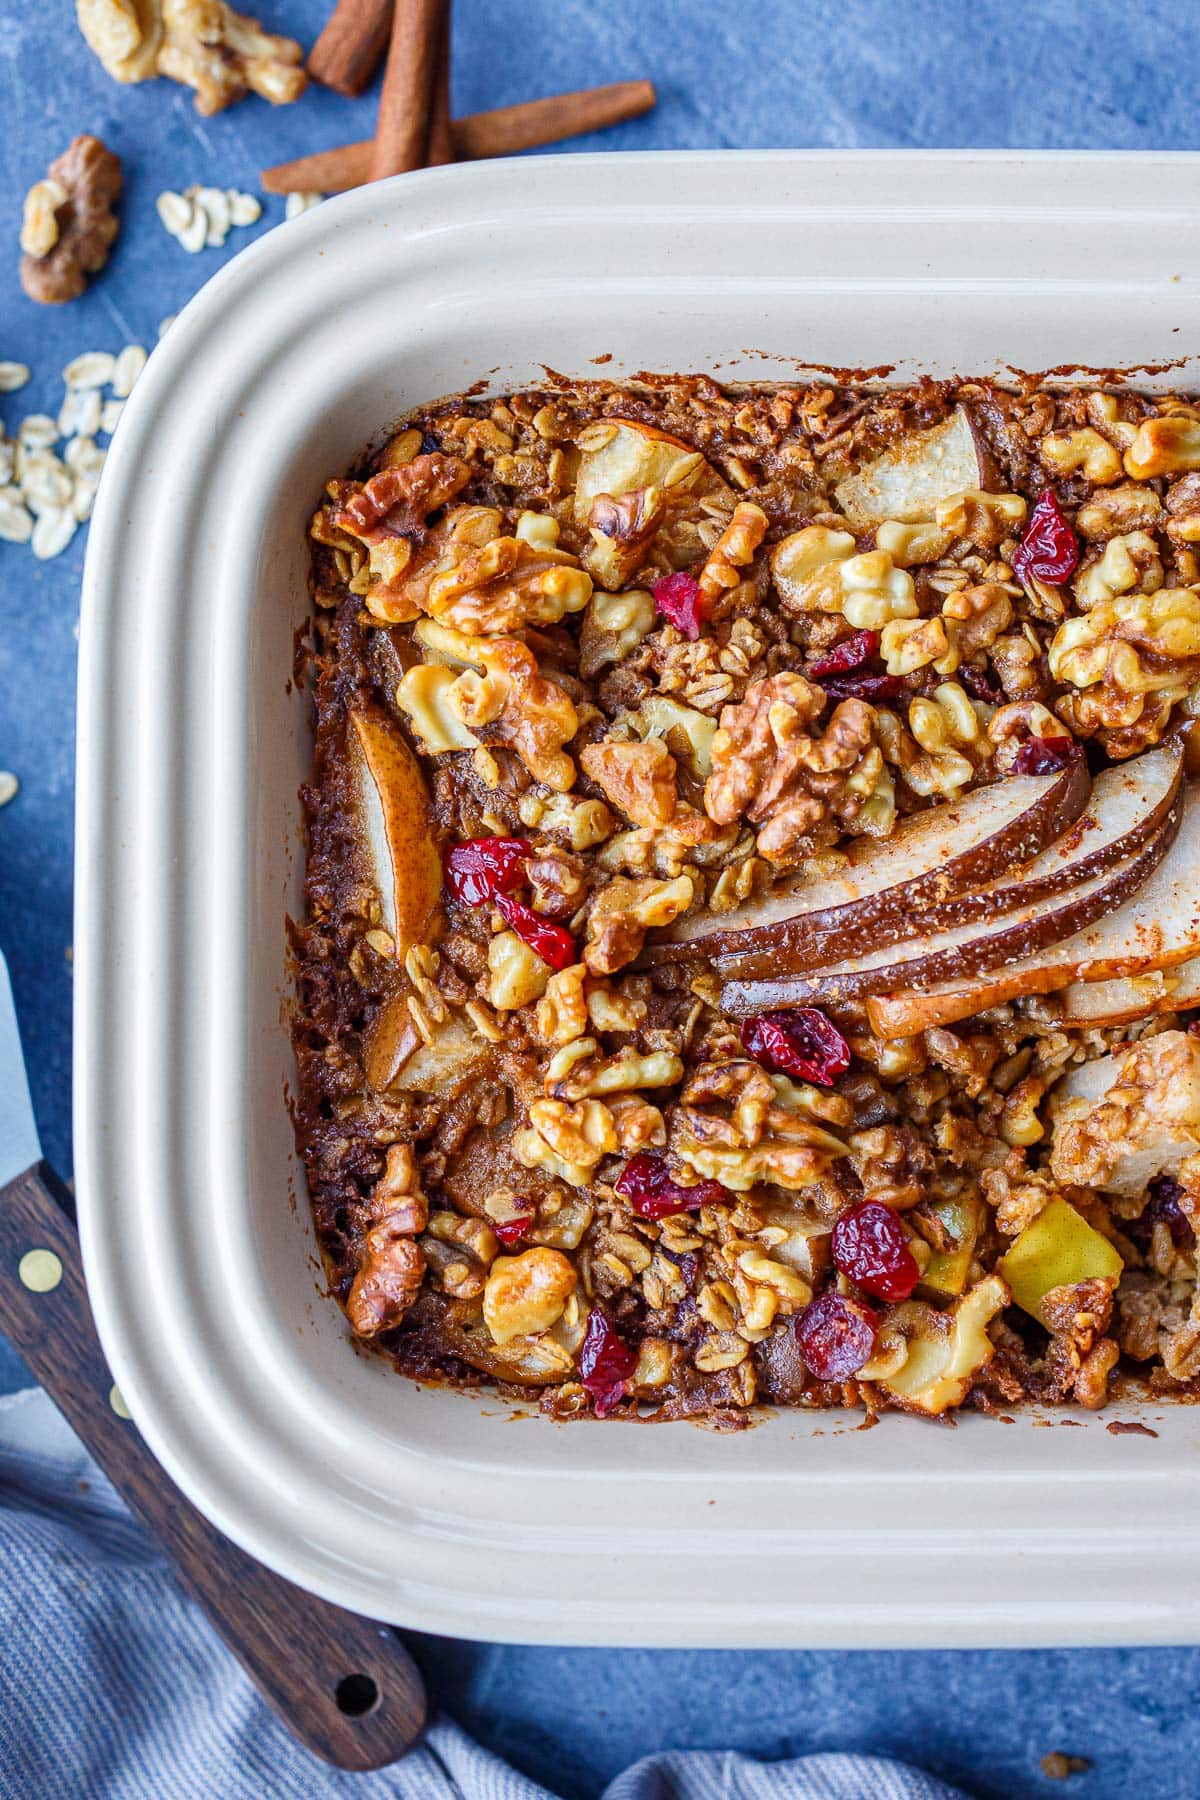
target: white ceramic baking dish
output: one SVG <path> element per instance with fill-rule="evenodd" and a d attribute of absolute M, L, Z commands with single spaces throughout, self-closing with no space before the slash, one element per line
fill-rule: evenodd
<path fill-rule="evenodd" d="M 296 795 L 310 756 L 306 704 L 289 683 L 294 630 L 306 615 L 304 522 L 323 481 L 404 408 L 482 378 L 501 386 L 560 371 L 715 370 L 725 379 L 791 377 L 803 363 L 942 372 L 1162 363 L 1185 354 L 1196 313 L 1200 162 L 1193 156 L 703 154 L 569 157 L 437 170 L 345 196 L 257 242 L 202 290 L 153 356 L 111 451 L 88 552 L 81 647 L 76 952 L 76 1139 L 81 1223 L 92 1298 L 113 1371 L 149 1443 L 192 1499 L 247 1549 L 292 1579 L 350 1608 L 433 1631 L 510 1640 L 681 1645 L 957 1645 L 1185 1641 L 1200 1636 L 1199 1410 L 1143 1411 L 1157 1437 L 1109 1434 L 1103 1418 L 964 1419 L 954 1431 L 893 1415 L 869 1431 L 847 1418 L 775 1414 L 742 1434 L 618 1423 L 557 1426 L 486 1397 L 418 1387 L 351 1349 L 339 1309 L 323 1292 L 287 1110 L 285 914 L 299 906 L 302 860 Z M 1151 380 L 1200 381 L 1197 358 Z"/>

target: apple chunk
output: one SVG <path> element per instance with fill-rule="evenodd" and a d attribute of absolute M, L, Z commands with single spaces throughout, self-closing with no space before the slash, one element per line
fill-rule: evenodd
<path fill-rule="evenodd" d="M 862 529 L 886 520 L 912 522 L 932 520 L 939 503 L 961 493 L 992 489 L 995 484 L 995 465 L 968 412 L 961 405 L 942 423 L 926 430 L 910 433 L 870 463 L 841 480 L 834 489 L 837 502 L 853 524 Z"/>
<path fill-rule="evenodd" d="M 1115 1247 L 1086 1221 L 1081 1214 L 1064 1199 L 1054 1199 L 1020 1234 L 997 1267 L 1008 1285 L 1014 1302 L 1025 1312 L 1045 1325 L 1043 1306 L 1047 1295 L 1058 1287 L 1075 1285 L 1090 1280 L 1118 1281 L 1125 1265 Z"/>
<path fill-rule="evenodd" d="M 401 961 L 413 946 L 430 941 L 436 930 L 441 898 L 441 865 L 432 831 L 427 790 L 415 756 L 402 734 L 382 710 L 364 706 L 350 711 L 346 742 L 357 805 L 356 820 L 366 870 L 378 890 L 383 928 L 393 937 Z"/>
<path fill-rule="evenodd" d="M 1047 946 L 1004 967 L 977 974 L 973 979 L 939 982 L 925 989 L 896 985 L 891 993 L 880 990 L 868 1000 L 867 1009 L 873 1030 L 881 1037 L 908 1036 L 933 1026 L 945 1025 L 1021 997 L 1055 992 L 1071 985 L 1167 970 L 1200 956 L 1200 906 L 1195 871 L 1200 865 L 1200 784 L 1189 783 L 1182 792 L 1182 821 L 1171 849 L 1140 890 L 1118 908 L 1071 937 Z"/>
<path fill-rule="evenodd" d="M 1181 808 L 1177 807 L 1153 838 L 1121 862 L 1065 892 L 1052 894 L 996 919 L 981 918 L 965 926 L 934 932 L 911 947 L 889 945 L 818 969 L 763 979 L 740 978 L 727 981 L 721 996 L 721 1010 L 734 1017 L 790 1006 L 844 1004 L 860 998 L 986 972 L 1070 937 L 1110 913 L 1143 887 L 1173 841 Z M 728 973 L 726 959 L 713 959 L 719 973 Z"/>
<path fill-rule="evenodd" d="M 694 914 L 646 948 L 643 960 L 649 964 L 764 951 L 776 969 L 786 948 L 786 968 L 800 968 L 905 936 L 929 909 L 1022 863 L 1059 838 L 1084 810 L 1091 784 L 1082 760 L 1054 774 L 1012 777 L 974 790 L 959 801 L 935 807 L 901 822 L 890 838 L 858 840 L 837 872 L 817 878 L 793 878 L 730 912 Z"/>

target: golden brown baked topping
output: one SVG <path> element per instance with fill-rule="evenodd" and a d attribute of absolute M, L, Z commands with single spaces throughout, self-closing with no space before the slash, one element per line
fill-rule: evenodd
<path fill-rule="evenodd" d="M 306 652 L 317 710 L 305 920 L 297 927 L 296 1118 L 325 1264 L 354 1331 L 414 1376 L 497 1380 L 560 1417 L 639 1410 L 737 1423 L 755 1401 L 939 1413 L 1034 1400 L 1099 1408 L 1140 1369 L 1158 1394 L 1200 1395 L 1200 1036 L 1200 918 L 1173 845 L 1194 854 L 1199 797 L 1177 741 L 1200 717 L 1200 411 L 1188 397 L 1064 386 L 794 384 L 734 389 L 684 377 L 573 383 L 424 407 L 352 476 L 332 479 L 311 521 L 314 614 Z M 30 244 L 47 243 L 64 216 L 53 191 L 32 197 Z"/>

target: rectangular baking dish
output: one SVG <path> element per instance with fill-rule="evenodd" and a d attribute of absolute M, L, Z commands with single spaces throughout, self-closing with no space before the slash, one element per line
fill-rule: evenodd
<path fill-rule="evenodd" d="M 623 1644 L 884 1646 L 1188 1642 L 1200 1635 L 1199 1409 L 1141 1409 L 1153 1436 L 1111 1434 L 1112 1415 L 965 1419 L 953 1430 L 894 1415 L 867 1431 L 858 1419 L 776 1413 L 740 1434 L 620 1423 L 557 1425 L 485 1396 L 418 1387 L 351 1349 L 340 1311 L 323 1290 L 290 1126 L 284 918 L 301 906 L 298 790 L 310 757 L 306 701 L 289 683 L 294 632 L 307 615 L 305 521 L 323 482 L 404 408 L 482 379 L 498 387 L 561 371 L 713 370 L 722 380 L 793 378 L 812 362 L 895 375 L 1149 365 L 1137 379 L 1164 386 L 1200 381 L 1186 330 L 1196 311 L 1200 159 L 1188 155 L 779 154 L 566 157 L 442 169 L 344 196 L 257 242 L 201 291 L 154 354 L 111 451 L 87 556 L 80 675 L 74 1104 L 81 1227 L 94 1307 L 115 1377 L 149 1443 L 191 1498 L 248 1550 L 300 1584 L 361 1612 L 437 1632 L 522 1641 Z"/>

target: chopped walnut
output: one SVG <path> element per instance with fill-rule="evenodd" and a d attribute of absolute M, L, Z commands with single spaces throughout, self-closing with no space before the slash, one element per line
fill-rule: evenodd
<path fill-rule="evenodd" d="M 826 700 L 823 692 L 800 676 L 789 672 L 752 684 L 742 704 L 724 708 L 712 748 L 712 772 L 705 786 L 704 805 L 714 823 L 732 826 L 744 817 L 759 826 L 758 852 L 773 862 L 794 861 L 835 840 L 839 831 L 878 831 L 864 807 L 877 790 L 884 765 L 875 737 L 872 707 L 854 699 L 839 702 L 819 736 L 812 733 Z"/>
<path fill-rule="evenodd" d="M 588 920 L 588 940 L 584 955 L 588 970 L 597 975 L 612 974 L 632 962 L 641 951 L 647 930 L 668 925 L 690 907 L 694 890 L 692 879 L 683 873 L 672 881 L 618 877 L 607 883 L 594 902 Z"/>
<path fill-rule="evenodd" d="M 1158 524 L 1162 511 L 1162 502 L 1153 488 L 1129 483 L 1096 493 L 1078 510 L 1074 522 L 1079 533 L 1088 540 L 1102 540 L 1136 531 L 1150 530 Z"/>
<path fill-rule="evenodd" d="M 96 137 L 82 134 L 51 164 L 48 177 L 29 191 L 21 240 L 20 282 L 26 294 L 33 300 L 48 304 L 64 303 L 83 294 L 87 276 L 104 268 L 120 226 L 112 209 L 122 190 L 121 160 Z"/>
<path fill-rule="evenodd" d="M 585 1036 L 590 1021 L 584 986 L 587 973 L 586 965 L 579 963 L 551 974 L 536 1012 L 536 1030 L 542 1041 L 552 1048 L 559 1048 Z"/>
<path fill-rule="evenodd" d="M 1181 412 L 1163 417 L 1152 417 L 1142 421 L 1124 457 L 1124 470 L 1137 482 L 1158 476 L 1181 474 L 1200 467 L 1200 419 L 1193 413 Z"/>
<path fill-rule="evenodd" d="M 411 1147 L 395 1143 L 388 1148 L 384 1173 L 373 1189 L 369 1205 L 373 1223 L 364 1235 L 359 1267 L 345 1304 L 351 1325 L 360 1336 L 369 1337 L 392 1328 L 400 1322 L 417 1297 L 426 1268 L 424 1253 L 413 1240 L 427 1226 L 428 1206 L 420 1184 Z"/>
<path fill-rule="evenodd" d="M 1023 1153 L 1017 1150 L 1010 1154 L 1001 1168 L 984 1169 L 980 1177 L 980 1186 L 984 1199 L 995 1211 L 997 1229 L 1006 1236 L 1017 1236 L 1055 1200 L 1061 1198 L 1059 1188 L 1049 1175 L 1039 1170 L 1026 1170 Z"/>
<path fill-rule="evenodd" d="M 481 547 L 457 546 L 461 553 L 428 581 L 423 608 L 441 623 L 469 635 L 510 634 L 525 627 L 557 623 L 565 615 L 583 610 L 592 594 L 591 578 L 579 567 L 575 558 L 545 542 L 534 548 L 520 536 L 495 536 Z M 557 521 L 549 521 L 557 541 Z"/>
<path fill-rule="evenodd" d="M 574 705 L 563 688 L 540 674 L 534 653 L 517 639 L 479 639 L 431 626 L 471 665 L 458 675 L 439 665 L 420 665 L 407 671 L 396 691 L 396 703 L 406 712 L 430 752 L 476 746 L 485 741 L 508 746 L 515 750 L 534 779 L 563 794 L 569 791 L 575 779 L 574 763 L 561 747 L 576 734 L 579 720 Z"/>
<path fill-rule="evenodd" d="M 532 1102 L 529 1108 L 530 1125 L 514 1135 L 514 1151 L 519 1161 L 527 1168 L 544 1170 L 575 1187 L 586 1187 L 597 1163 L 606 1155 L 616 1151 L 618 1145 L 612 1114 L 601 1101 L 590 1098 L 572 1103 L 549 1098 Z"/>
<path fill-rule="evenodd" d="M 195 89 L 195 109 L 205 117 L 217 113 L 253 91 L 275 105 L 295 101 L 307 86 L 301 47 L 292 40 L 265 32 L 257 20 L 236 12 L 222 0 L 76 0 L 80 29 L 109 74 L 120 83 L 139 82 L 158 73 Z"/>
<path fill-rule="evenodd" d="M 579 760 L 584 771 L 603 791 L 607 799 L 636 826 L 654 828 L 670 824 L 677 809 L 676 785 L 678 768 L 667 746 L 660 738 L 650 738 L 643 742 L 620 742 L 607 738 L 582 749 Z"/>
<path fill-rule="evenodd" d="M 738 502 L 729 522 L 709 553 L 698 577 L 699 586 L 710 614 L 718 602 L 741 582 L 745 569 L 752 563 L 765 535 L 769 521 L 761 508 L 749 502 Z"/>
<path fill-rule="evenodd" d="M 1096 736 L 1109 754 L 1121 758 L 1158 741 L 1166 727 L 1173 707 L 1200 676 L 1200 594 L 1189 588 L 1167 588 L 1151 594 L 1131 593 L 1097 603 L 1085 614 L 1067 619 L 1058 629 L 1048 652 L 1051 675 L 1078 691 L 1064 695 L 1055 708 L 1080 737 Z"/>
<path fill-rule="evenodd" d="M 504 1345 L 516 1337 L 546 1332 L 560 1317 L 576 1286 L 575 1268 L 568 1257 L 556 1250 L 540 1247 L 512 1256 L 499 1256 L 492 1264 L 483 1294 L 483 1318 L 494 1343 Z"/>
<path fill-rule="evenodd" d="M 1074 590 L 1077 605 L 1084 611 L 1126 592 L 1153 593 L 1163 586 L 1163 564 L 1154 540 L 1144 530 L 1111 537 L 1099 559 L 1085 567 L 1075 581 Z"/>
<path fill-rule="evenodd" d="M 975 778 L 978 768 L 988 761 L 992 753 L 979 716 L 964 689 L 957 682 L 942 683 L 931 697 L 919 696 L 910 703 L 907 732 L 895 714 L 883 707 L 876 713 L 876 728 L 885 758 L 899 770 L 910 790 L 924 798 L 952 798 Z"/>
<path fill-rule="evenodd" d="M 849 1107 L 837 1097 L 792 1083 L 783 1076 L 771 1077 L 755 1063 L 743 1060 L 701 1064 L 688 1078 L 670 1125 L 670 1154 L 703 1178 L 715 1180 L 741 1194 L 765 1182 L 795 1191 L 825 1177 L 833 1161 L 847 1153 L 847 1144 L 816 1121 L 833 1113 L 840 1124 L 849 1123 Z"/>

